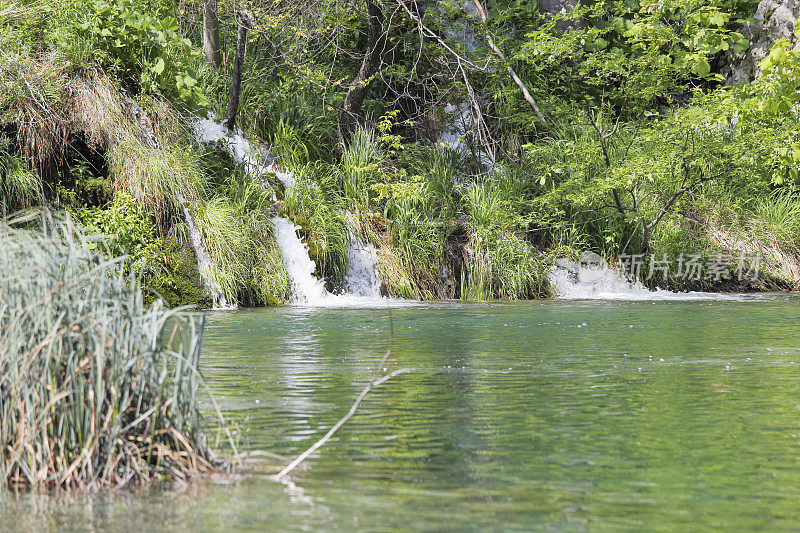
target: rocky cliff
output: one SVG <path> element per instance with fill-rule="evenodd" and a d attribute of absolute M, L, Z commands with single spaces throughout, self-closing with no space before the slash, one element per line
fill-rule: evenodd
<path fill-rule="evenodd" d="M 750 40 L 751 46 L 745 53 L 734 53 L 730 52 L 724 57 L 721 72 L 729 84 L 743 82 L 749 82 L 760 75 L 759 62 L 764 59 L 775 42 L 782 38 L 786 38 L 791 44 L 792 48 L 798 48 L 798 39 L 795 33 L 795 26 L 800 14 L 800 0 L 762 0 L 759 4 L 752 21 L 745 23 L 739 31 Z"/>

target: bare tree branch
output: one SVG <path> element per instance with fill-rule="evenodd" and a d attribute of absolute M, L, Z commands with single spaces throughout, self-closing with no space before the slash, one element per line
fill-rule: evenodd
<path fill-rule="evenodd" d="M 542 123 L 546 123 L 545 117 L 534 100 L 524 83 L 510 65 L 501 49 L 496 46 L 488 31 L 484 34 L 488 45 L 491 49 L 505 65 L 507 71 L 514 82 L 521 90 L 526 101 L 532 108 Z M 484 26 L 488 20 L 483 7 L 479 0 L 473 0 Z"/>
<path fill-rule="evenodd" d="M 392 378 L 403 373 L 409 372 L 413 369 L 403 368 L 394 371 L 382 377 L 378 377 L 380 371 L 391 353 L 389 349 L 379 363 L 373 377 L 365 386 L 349 410 L 337 423 L 332 426 L 326 434 L 286 466 L 277 474 L 273 477 L 278 482 L 287 475 L 306 459 L 315 451 L 325 444 L 333 435 L 341 427 L 354 415 L 361 402 L 366 396 L 372 388 L 378 386 Z"/>
<path fill-rule="evenodd" d="M 367 95 L 369 87 L 373 77 L 378 71 L 381 64 L 381 56 L 386 43 L 387 31 L 384 26 L 385 17 L 381 7 L 371 0 L 366 0 L 368 24 L 367 41 L 365 52 L 360 69 L 350 86 L 344 100 L 343 109 L 339 116 L 338 127 L 339 138 L 342 146 L 346 144 L 356 127 L 363 102 Z"/>

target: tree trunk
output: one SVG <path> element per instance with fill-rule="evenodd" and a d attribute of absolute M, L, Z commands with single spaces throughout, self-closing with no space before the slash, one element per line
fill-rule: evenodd
<path fill-rule="evenodd" d="M 357 125 L 363 102 L 368 93 L 369 86 L 371 79 L 377 72 L 381 64 L 381 55 L 385 45 L 386 35 L 384 27 L 384 15 L 380 7 L 371 0 L 367 0 L 368 31 L 366 49 L 360 70 L 350 85 L 349 89 L 344 101 L 343 108 L 339 115 L 338 126 L 339 137 L 342 147 L 346 145 Z"/>
<path fill-rule="evenodd" d="M 225 124 L 228 129 L 234 129 L 238 109 L 241 90 L 243 68 L 246 52 L 247 38 L 249 26 L 246 20 L 238 20 L 238 27 L 236 52 L 233 69 L 230 94 L 226 112 Z"/>
<path fill-rule="evenodd" d="M 207 60 L 214 68 L 218 68 L 221 63 L 221 49 L 220 44 L 219 21 L 217 11 L 216 0 L 203 0 L 203 51 Z"/>

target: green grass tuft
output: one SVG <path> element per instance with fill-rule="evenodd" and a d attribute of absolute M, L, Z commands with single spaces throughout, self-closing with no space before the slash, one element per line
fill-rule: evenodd
<path fill-rule="evenodd" d="M 0 136 L 0 217 L 5 219 L 9 213 L 41 202 L 43 198 L 41 179 L 34 173 L 24 167 L 23 163 L 19 158 L 8 151 L 8 141 Z"/>
<path fill-rule="evenodd" d="M 125 257 L 109 259 L 89 249 L 89 241 L 68 222 L 56 222 L 43 215 L 36 229 L 19 229 L 23 223 L 28 227 L 38 222 L 34 215 L 8 224 L 0 222 L 0 489 L 7 486 L 34 488 L 100 488 L 142 483 L 155 478 L 187 479 L 218 468 L 201 432 L 201 419 L 196 402 L 199 358 L 203 323 L 202 316 L 183 309 L 164 309 L 160 301 L 147 308 L 137 280 L 124 274 Z"/>
<path fill-rule="evenodd" d="M 306 165 L 295 172 L 296 183 L 287 191 L 285 208 L 290 217 L 302 227 L 303 239 L 308 245 L 310 257 L 317 263 L 320 277 L 325 277 L 333 290 L 340 288 L 348 267 L 348 238 L 347 225 L 343 215 L 344 211 L 344 203 L 341 198 L 335 194 L 337 169 L 328 164 L 318 163 Z"/>

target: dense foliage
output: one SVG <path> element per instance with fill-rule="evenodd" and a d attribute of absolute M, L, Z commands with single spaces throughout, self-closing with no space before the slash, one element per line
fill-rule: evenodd
<path fill-rule="evenodd" d="M 331 291 L 340 289 L 349 266 L 347 250 L 351 232 L 377 248 L 381 275 L 388 293 L 417 298 L 527 298 L 548 295 L 547 271 L 554 258 L 591 250 L 611 259 L 631 253 L 672 257 L 742 252 L 764 255 L 767 277 L 787 285 L 800 275 L 797 242 L 800 154 L 796 110 L 800 53 L 779 41 L 761 66 L 763 75 L 747 85 L 725 86 L 720 65 L 750 47 L 740 25 L 756 11 L 754 0 L 666 0 L 659 2 L 592 0 L 559 3 L 566 8 L 549 14 L 529 0 L 411 2 L 394 0 L 216 2 L 223 61 L 217 69 L 203 58 L 203 2 L 94 0 L 85 6 L 65 0 L 34 4 L 1 0 L 0 11 L 0 155 L 5 213 L 47 200 L 65 206 L 91 231 L 116 235 L 112 245 L 131 254 L 147 285 L 175 303 L 204 303 L 199 272 L 194 267 L 184 208 L 195 218 L 211 258 L 208 273 L 229 300 L 256 306 L 289 299 L 289 284 L 269 222 L 276 213 L 295 221 Z M 280 170 L 294 172 L 295 185 L 287 190 L 269 178 L 278 198 L 219 149 L 202 149 L 190 139 L 188 123 L 209 110 L 222 117 L 234 75 L 234 43 L 240 26 L 249 26 L 238 117 L 243 133 L 268 144 Z M 139 119 L 115 118 L 112 127 L 83 119 L 73 85 L 78 78 L 115 87 L 100 99 L 124 115 L 136 104 Z M 35 129 L 38 118 L 57 117 L 57 140 Z M 680 280 L 669 279 L 671 287 L 690 287 Z"/>

